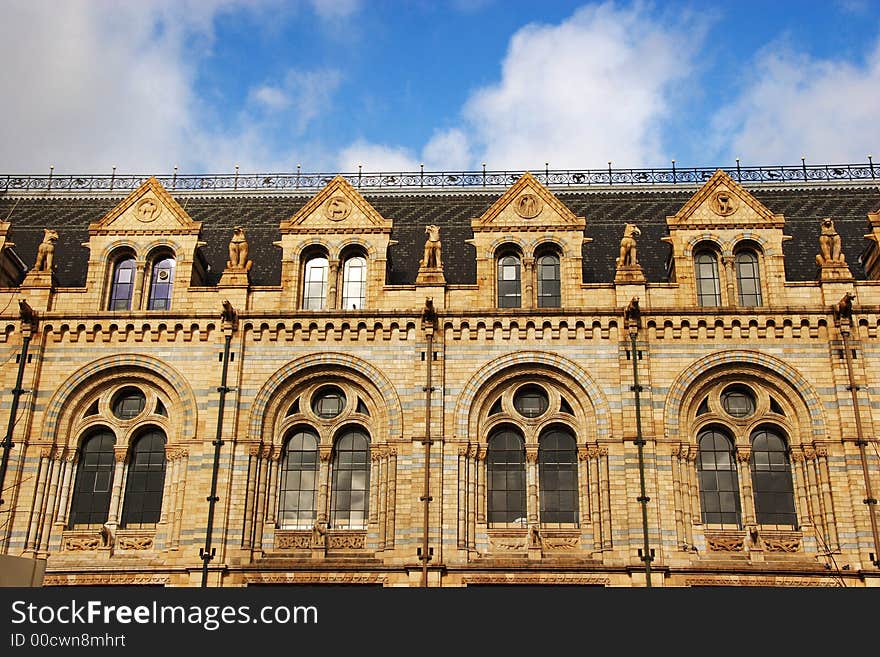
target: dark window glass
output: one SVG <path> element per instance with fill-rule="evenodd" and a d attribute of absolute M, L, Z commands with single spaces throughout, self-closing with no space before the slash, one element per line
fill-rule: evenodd
<path fill-rule="evenodd" d="M 168 256 L 156 259 L 153 265 L 152 272 L 148 308 L 150 310 L 166 310 L 170 309 L 175 267 L 175 258 Z"/>
<path fill-rule="evenodd" d="M 720 287 L 720 283 L 718 271 L 717 260 L 714 254 L 708 251 L 702 251 L 695 256 L 696 280 L 699 306 L 717 306 L 721 304 Z"/>
<path fill-rule="evenodd" d="M 345 407 L 346 399 L 342 390 L 334 386 L 330 387 L 321 388 L 315 395 L 312 402 L 312 410 L 320 417 L 326 419 L 330 419 L 339 415 Z"/>
<path fill-rule="evenodd" d="M 161 400 L 157 400 L 156 409 L 156 414 L 167 417 L 168 413 L 164 405 Z"/>
<path fill-rule="evenodd" d="M 539 451 L 540 505 L 542 523 L 578 523 L 578 497 L 577 452 L 575 439 L 567 430 L 553 429 L 546 432 L 540 439 Z"/>
<path fill-rule="evenodd" d="M 331 513 L 330 524 L 334 527 L 344 527 L 363 528 L 367 525 L 370 459 L 369 454 L 369 436 L 360 429 L 353 429 L 347 431 L 338 438 L 335 445 L 332 469 Z"/>
<path fill-rule="evenodd" d="M 96 399 L 89 407 L 85 413 L 84 412 L 84 417 L 95 415 L 99 414 L 99 403 Z"/>
<path fill-rule="evenodd" d="M 101 429 L 83 441 L 80 451 L 71 509 L 70 526 L 89 524 L 101 524 L 107 521 L 111 494 L 115 463 L 113 450 L 115 439 L 113 433 L 106 429 Z"/>
<path fill-rule="evenodd" d="M 370 416 L 369 410 L 365 403 L 359 397 L 358 399 L 356 408 L 356 412 L 366 415 Z"/>
<path fill-rule="evenodd" d="M 741 306 L 746 306 L 753 307 L 762 305 L 760 278 L 758 257 L 754 252 L 746 250 L 736 253 L 736 265 L 737 279 L 739 291 L 739 302 Z"/>
<path fill-rule="evenodd" d="M 569 403 L 562 397 L 560 404 L 560 412 L 565 413 L 571 415 L 575 415 Z"/>
<path fill-rule="evenodd" d="M 744 418 L 753 414 L 755 410 L 755 399 L 752 391 L 744 386 L 732 386 L 725 389 L 721 395 L 721 400 L 722 406 L 726 412 L 732 416 L 739 418 Z"/>
<path fill-rule="evenodd" d="M 728 524 L 741 526 L 741 511 L 738 484 L 733 445 L 729 438 L 716 430 L 709 430 L 701 433 L 698 438 L 699 452 L 698 466 L 700 495 L 703 524 Z"/>
<path fill-rule="evenodd" d="M 708 398 L 707 396 L 700 404 L 697 410 L 696 415 L 698 416 L 709 412 Z"/>
<path fill-rule="evenodd" d="M 751 471 L 756 515 L 758 524 L 773 525 L 797 526 L 794 500 L 792 476 L 789 457 L 785 441 L 782 436 L 771 430 L 763 429 L 755 432 L 752 436 Z"/>
<path fill-rule="evenodd" d="M 115 396 L 112 407 L 114 415 L 123 420 L 128 420 L 136 417 L 142 413 L 145 407 L 146 400 L 143 392 L 136 388 L 124 388 Z"/>
<path fill-rule="evenodd" d="M 510 429 L 503 429 L 489 438 L 487 460 L 488 486 L 488 523 L 499 523 L 526 522 L 526 482 L 524 445 L 521 437 Z"/>
<path fill-rule="evenodd" d="M 497 268 L 498 306 L 502 308 L 517 308 L 521 306 L 521 269 L 520 260 L 517 255 L 511 254 L 499 258 Z"/>
<path fill-rule="evenodd" d="M 494 402 L 489 411 L 488 415 L 491 416 L 502 412 L 502 405 L 500 397 Z"/>
<path fill-rule="evenodd" d="M 537 264 L 538 307 L 560 307 L 561 303 L 561 286 L 560 263 L 559 257 L 554 254 L 547 254 L 537 258 Z"/>
<path fill-rule="evenodd" d="M 318 436 L 309 430 L 299 430 L 290 437 L 286 446 L 281 466 L 281 488 L 279 496 L 278 522 L 281 527 L 309 527 L 313 525 L 316 517 L 316 493 L 318 470 Z"/>
<path fill-rule="evenodd" d="M 129 310 L 131 305 L 135 274 L 136 268 L 134 257 L 125 257 L 116 262 L 113 273 L 109 306 L 109 310 Z"/>
<path fill-rule="evenodd" d="M 347 310 L 360 309 L 364 308 L 366 287 L 366 259 L 360 255 L 346 259 L 343 270 L 343 294 L 342 309 Z"/>
<path fill-rule="evenodd" d="M 296 414 L 300 412 L 300 407 L 299 398 L 297 398 L 291 405 L 286 415 L 289 416 Z"/>
<path fill-rule="evenodd" d="M 536 385 L 528 385 L 521 388 L 515 393 L 513 402 L 516 410 L 525 417 L 532 418 L 542 415 L 547 409 L 549 405 L 549 400 L 546 392 L 540 387 Z"/>
<path fill-rule="evenodd" d="M 327 258 L 321 256 L 317 257 L 313 257 L 306 262 L 304 272 L 303 295 L 303 308 L 309 310 L 319 310 L 325 307 L 328 270 L 329 264 Z"/>
<path fill-rule="evenodd" d="M 784 411 L 777 401 L 771 397 L 770 400 L 770 411 L 781 415 L 785 415 Z"/>
<path fill-rule="evenodd" d="M 122 518 L 122 526 L 147 523 L 156 523 L 160 519 L 164 485 L 166 461 L 165 454 L 165 434 L 157 429 L 150 429 L 135 441 L 130 455 Z"/>

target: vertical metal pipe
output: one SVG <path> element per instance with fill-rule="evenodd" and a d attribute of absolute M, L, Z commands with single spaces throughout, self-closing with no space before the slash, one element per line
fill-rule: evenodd
<path fill-rule="evenodd" d="M 228 391 L 227 382 L 230 347 L 232 336 L 232 321 L 235 316 L 231 306 L 226 301 L 224 315 L 225 323 L 229 324 L 227 333 L 224 337 L 224 349 L 222 365 L 221 383 L 217 390 L 220 395 L 219 400 L 218 415 L 214 446 L 214 453 L 212 477 L 210 495 L 206 498 L 209 503 L 205 546 L 200 551 L 200 557 L 203 562 L 201 587 L 206 587 L 207 583 L 209 562 L 213 559 L 212 536 L 213 530 L 213 523 L 216 503 L 219 499 L 217 495 L 217 487 L 219 468 L 220 451 L 223 444 L 222 434 L 225 406 L 225 396 Z"/>
<path fill-rule="evenodd" d="M 22 348 L 20 354 L 16 382 L 12 392 L 12 399 L 6 434 L 2 443 L 3 452 L 0 461 L 0 509 L 5 501 L 3 495 L 5 478 L 8 467 L 11 449 L 15 446 L 12 440 L 21 395 L 24 391 L 22 385 L 24 370 L 26 363 L 31 336 L 30 331 L 28 330 L 23 333 Z"/>
<path fill-rule="evenodd" d="M 425 434 L 423 442 L 425 449 L 425 458 L 423 492 L 420 498 L 424 506 L 423 517 L 423 537 L 420 558 L 422 562 L 422 570 L 421 587 L 428 587 L 428 563 L 431 558 L 429 546 L 429 512 L 432 499 L 430 492 L 430 464 L 432 439 L 431 438 L 431 408 L 433 387 L 432 382 L 433 338 L 436 317 L 431 299 L 426 299 L 425 310 L 423 314 L 424 328 L 426 336 L 426 362 L 425 407 Z"/>

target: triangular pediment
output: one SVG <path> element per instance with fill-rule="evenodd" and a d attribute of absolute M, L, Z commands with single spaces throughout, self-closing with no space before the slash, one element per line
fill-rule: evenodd
<path fill-rule="evenodd" d="M 373 207 L 344 177 L 337 175 L 317 194 L 313 197 L 290 219 L 282 223 L 280 227 L 282 233 L 306 233 L 391 232 L 392 223 L 381 216 Z"/>
<path fill-rule="evenodd" d="M 479 217 L 472 221 L 473 231 L 512 230 L 546 230 L 556 228 L 571 230 L 584 230 L 586 218 L 577 216 L 531 174 L 526 172 L 489 208 Z"/>
<path fill-rule="evenodd" d="M 666 218 L 670 228 L 685 229 L 740 228 L 746 227 L 761 228 L 782 228 L 784 224 L 783 216 L 772 212 L 723 170 L 719 169 L 712 176 L 688 202 L 674 215 Z"/>
<path fill-rule="evenodd" d="M 156 178 L 152 176 L 99 220 L 89 226 L 90 234 L 124 233 L 129 234 L 152 234 L 156 233 L 173 234 L 198 234 L 202 223 L 193 221 L 182 206 L 173 198 Z"/>

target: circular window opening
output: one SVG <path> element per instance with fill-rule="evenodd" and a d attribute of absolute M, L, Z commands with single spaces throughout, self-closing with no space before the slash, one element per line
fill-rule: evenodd
<path fill-rule="evenodd" d="M 549 399 L 545 390 L 537 385 L 527 385 L 519 389 L 514 396 L 514 407 L 520 414 L 528 418 L 534 418 L 543 414 L 549 408 Z"/>
<path fill-rule="evenodd" d="M 312 401 L 312 409 L 317 416 L 326 419 L 334 418 L 342 412 L 346 402 L 346 398 L 342 390 L 334 386 L 328 386 L 318 390 Z"/>
<path fill-rule="evenodd" d="M 112 407 L 114 415 L 120 419 L 126 420 L 134 418 L 141 414 L 144 410 L 146 401 L 144 393 L 139 389 L 132 387 L 128 387 L 122 389 L 116 396 L 113 402 Z"/>
<path fill-rule="evenodd" d="M 753 414 L 755 410 L 756 404 L 754 395 L 750 389 L 744 386 L 730 386 L 723 391 L 721 395 L 721 404 L 725 411 L 730 415 L 737 418 L 744 418 Z"/>

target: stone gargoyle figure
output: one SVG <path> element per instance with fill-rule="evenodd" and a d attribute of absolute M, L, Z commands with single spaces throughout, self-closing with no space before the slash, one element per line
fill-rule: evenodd
<path fill-rule="evenodd" d="M 54 259 L 55 245 L 59 237 L 58 233 L 51 229 L 44 229 L 44 238 L 38 248 L 36 260 L 34 267 L 34 271 L 43 271 L 50 272 L 54 270 Z"/>
<path fill-rule="evenodd" d="M 420 268 L 442 269 L 440 229 L 437 225 L 428 225 L 425 229 L 425 234 L 428 235 L 425 245 L 423 257 L 419 264 Z"/>
<path fill-rule="evenodd" d="M 636 254 L 636 237 L 641 235 L 639 228 L 632 224 L 626 224 L 623 237 L 620 243 L 620 254 L 616 261 L 617 267 L 634 267 L 638 266 Z"/>
<path fill-rule="evenodd" d="M 253 263 L 248 258 L 249 246 L 242 226 L 236 226 L 233 230 L 233 236 L 229 244 L 229 259 L 227 263 L 227 268 L 249 271 Z"/>
<path fill-rule="evenodd" d="M 835 228 L 832 218 L 826 218 L 821 221 L 821 229 L 819 239 L 820 253 L 816 257 L 816 261 L 819 266 L 825 266 L 837 264 L 845 264 L 845 257 L 841 250 L 841 239 Z"/>

